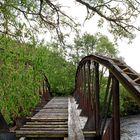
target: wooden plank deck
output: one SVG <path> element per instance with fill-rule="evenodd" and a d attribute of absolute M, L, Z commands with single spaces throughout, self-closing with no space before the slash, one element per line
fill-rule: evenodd
<path fill-rule="evenodd" d="M 68 98 L 62 97 L 55 97 L 50 101 L 37 113 L 32 117 L 31 116 L 31 120 L 27 122 L 26 123 L 23 127 L 16 131 L 16 136 L 19 137 L 35 137 L 33 138 L 41 137 L 45 137 L 43 138 L 50 137 L 58 138 L 63 137 L 67 137 L 68 135 Z"/>
<path fill-rule="evenodd" d="M 72 97 L 54 97 L 53 99 L 49 101 L 46 105 L 43 106 L 41 110 L 34 115 L 29 121 L 27 121 L 25 125 L 18 130 L 16 130 L 16 135 L 19 139 L 20 137 L 33 138 L 64 138 L 64 140 L 84 140 L 86 136 L 87 137 L 92 136 L 90 135 L 95 135 L 95 132 L 88 132 L 82 131 L 87 120 L 87 119 L 84 118 L 79 116 L 81 114 L 80 113 L 77 108 L 77 104 L 75 103 L 75 99 Z"/>
<path fill-rule="evenodd" d="M 68 136 L 69 134 L 68 140 L 84 140 L 84 136 L 82 131 L 81 129 L 80 120 L 76 111 L 76 108 L 74 98 L 70 97 L 72 98 L 69 98 L 69 122 L 68 120 L 69 129 Z"/>

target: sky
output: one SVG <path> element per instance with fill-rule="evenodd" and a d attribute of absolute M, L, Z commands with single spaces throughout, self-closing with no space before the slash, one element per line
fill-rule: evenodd
<path fill-rule="evenodd" d="M 111 34 L 110 35 L 106 28 L 99 29 L 97 26 L 97 21 L 98 17 L 94 17 L 90 20 L 85 22 L 85 24 L 84 22 L 85 18 L 86 14 L 86 8 L 84 6 L 77 4 L 79 3 L 75 4 L 76 3 L 72 0 L 67 1 L 65 0 L 58 0 L 64 5 L 65 5 L 64 9 L 68 15 L 71 15 L 72 17 L 76 17 L 77 21 L 81 23 L 82 27 L 81 29 L 83 33 L 86 32 L 90 33 L 91 34 L 95 34 L 96 32 L 100 32 L 104 35 L 108 36 L 111 42 L 112 40 L 113 42 L 113 38 Z M 140 73 L 140 32 L 138 32 L 136 37 L 131 44 L 127 44 L 129 43 L 127 41 L 123 39 L 118 41 L 117 43 L 118 43 L 119 56 L 122 56 L 125 60 L 125 62 L 137 72 Z M 136 21 L 138 22 L 136 23 L 140 23 L 140 21 Z M 139 20 L 140 20 L 140 18 L 138 19 Z M 84 23 L 84 25 L 82 24 Z"/>

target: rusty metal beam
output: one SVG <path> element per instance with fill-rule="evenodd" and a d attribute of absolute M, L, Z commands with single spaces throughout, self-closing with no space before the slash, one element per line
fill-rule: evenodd
<path fill-rule="evenodd" d="M 94 62 L 96 63 L 94 63 L 95 69 L 95 84 L 94 82 L 95 86 L 95 96 L 96 110 L 96 127 L 95 125 L 96 129 L 97 136 L 100 136 L 100 98 L 99 91 L 100 93 L 99 88 L 99 63 Z"/>
<path fill-rule="evenodd" d="M 115 59 L 111 59 L 111 58 L 98 55 L 91 55 L 84 57 L 79 63 L 79 65 L 77 70 L 78 72 L 79 67 L 84 63 L 89 60 L 92 60 L 102 65 L 103 65 L 108 68 L 111 72 L 119 81 L 131 94 L 135 99 L 140 106 L 140 84 L 134 83 L 133 84 L 133 80 L 127 75 L 125 73 L 122 68 L 119 67 L 118 62 L 121 63 L 120 61 Z M 132 72 L 139 76 L 139 74 L 135 72 L 135 71 L 125 64 L 124 64 L 129 70 L 130 68 Z M 123 63 L 122 64 L 123 66 Z"/>
<path fill-rule="evenodd" d="M 120 111 L 119 96 L 119 82 L 114 75 L 113 77 L 112 75 L 112 84 L 113 88 L 112 86 L 113 91 L 112 89 L 113 99 L 113 128 L 114 126 L 113 131 L 114 140 L 120 140 Z"/>
<path fill-rule="evenodd" d="M 119 93 L 119 82 L 126 88 L 137 101 L 140 105 L 140 75 L 133 71 L 130 67 L 123 63 L 118 60 L 112 59 L 110 58 L 97 55 L 91 55 L 82 59 L 79 64 L 78 67 L 76 74 L 75 85 L 75 98 L 82 101 L 79 101 L 84 115 L 88 116 L 88 120 L 86 125 L 84 129 L 91 130 L 96 130 L 96 139 L 100 140 L 101 138 L 105 140 L 120 140 L 120 124 Z M 105 96 L 104 102 L 105 106 L 103 109 L 104 116 L 101 119 L 101 112 L 102 106 L 100 106 L 100 80 L 99 76 L 100 74 L 99 69 L 99 65 L 102 65 L 108 68 L 110 74 L 108 79 L 108 83 L 106 87 Z M 112 104 L 113 111 L 112 116 L 110 123 L 106 127 L 107 121 L 107 116 L 109 112 L 110 108 Z M 127 72 L 131 72 L 131 75 L 127 73 Z M 79 75 L 81 75 L 81 68 L 82 70 L 82 76 Z M 82 84 L 81 83 L 80 85 L 81 81 L 82 78 Z M 79 90 L 79 87 L 81 89 L 83 90 Z M 111 103 L 113 100 L 113 103 L 111 104 Z"/>

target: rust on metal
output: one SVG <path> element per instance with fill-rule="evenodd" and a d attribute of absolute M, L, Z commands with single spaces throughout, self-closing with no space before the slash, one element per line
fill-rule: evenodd
<path fill-rule="evenodd" d="M 84 131 L 96 131 L 96 139 L 101 140 L 120 140 L 120 119 L 119 98 L 119 83 L 121 83 L 131 94 L 137 101 L 140 105 L 140 75 L 124 63 L 118 60 L 98 55 L 89 55 L 91 56 L 84 57 L 79 63 L 76 74 L 74 96 L 82 111 L 81 115 L 84 116 L 88 117 L 88 120 L 84 128 Z M 100 70 L 99 69 L 100 64 L 102 68 L 103 66 L 108 69 L 109 75 L 109 77 L 105 76 L 107 82 L 103 84 L 106 84 L 105 91 L 104 95 L 101 96 L 104 97 L 103 102 L 101 107 L 100 91 L 101 85 L 100 85 L 102 78 L 101 79 L 103 72 L 102 74 Z M 108 115 L 111 107 L 112 109 L 112 113 L 110 121 L 110 123 L 108 123 Z"/>
<path fill-rule="evenodd" d="M 82 59 L 79 64 L 77 69 L 75 83 L 75 89 L 73 95 L 78 105 L 78 109 L 81 109 L 82 111 L 80 115 L 86 117 L 87 119 L 84 126 L 82 131 L 78 122 L 79 122 L 78 116 L 76 112 L 76 107 L 71 104 L 71 111 L 68 112 L 68 98 L 60 97 L 62 98 L 56 97 L 52 98 L 52 95 L 50 91 L 50 86 L 47 78 L 44 74 L 44 79 L 42 85 L 39 89 L 39 94 L 42 95 L 45 101 L 50 101 L 46 105 L 39 108 L 37 112 L 34 116 L 30 118 L 29 122 L 27 122 L 25 126 L 19 130 L 17 130 L 17 135 L 20 136 L 35 137 L 33 136 L 40 137 L 67 137 L 68 135 L 68 130 L 71 130 L 69 134 L 72 134 L 72 139 L 76 139 L 76 136 L 79 140 L 85 138 L 83 137 L 88 137 L 88 139 L 105 140 L 120 140 L 120 118 L 119 87 L 120 82 L 131 94 L 137 101 L 140 105 L 140 75 L 124 63 L 118 60 L 98 55 L 91 55 Z M 6 123 L 1 113 L 0 114 L 0 130 L 4 129 L 9 131 Z M 103 70 L 104 66 L 108 71 L 108 76 L 104 75 Z M 68 116 L 71 116 L 71 122 L 68 126 Z M 72 102 L 70 103 L 74 103 L 74 98 Z M 99 89 L 103 88 L 103 90 Z M 108 117 L 110 114 L 110 118 Z M 73 120 L 77 120 L 76 122 Z"/>

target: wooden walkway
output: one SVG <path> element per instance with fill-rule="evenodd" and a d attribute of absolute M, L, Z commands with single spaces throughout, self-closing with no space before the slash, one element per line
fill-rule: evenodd
<path fill-rule="evenodd" d="M 126 90 L 128 90 L 138 103 L 140 103 L 140 75 L 127 65 L 119 60 L 106 57 L 98 55 L 90 55 L 85 57 L 80 61 L 76 72 L 75 83 L 75 88 L 73 93 L 73 97 L 56 97 L 52 98 L 52 95 L 50 91 L 50 86 L 47 77 L 43 74 L 44 77 L 40 87 L 39 88 L 39 95 L 42 95 L 41 100 L 41 106 L 36 108 L 35 115 L 27 119 L 28 121 L 21 128 L 16 130 L 16 137 L 15 136 L 15 132 L 13 136 L 11 136 L 22 140 L 84 140 L 120 140 L 120 118 L 119 87 L 119 83 L 124 86 Z M 5 136 L 9 133 L 9 129 L 4 118 L 0 112 L 0 132 L 6 132 Z M 104 88 L 105 93 L 103 97 L 103 102 L 101 102 L 100 97 L 100 92 L 101 88 L 100 83 L 103 76 L 105 76 L 106 80 Z M 100 72 L 100 68 L 104 65 L 108 71 L 108 78 Z M 111 118 L 107 119 L 109 115 Z M 51 100 L 47 103 L 45 102 Z M 112 110 L 110 113 L 110 109 Z"/>
<path fill-rule="evenodd" d="M 55 97 L 50 101 L 37 113 L 33 116 L 29 122 L 26 122 L 26 123 L 23 127 L 16 131 L 17 138 L 18 137 L 31 137 L 35 138 L 42 137 L 57 137 L 55 138 L 67 137 L 68 133 L 68 98 L 63 98 Z"/>
<path fill-rule="evenodd" d="M 39 140 L 41 138 L 43 138 L 51 140 L 52 137 L 52 139 L 77 140 L 84 140 L 84 135 L 87 135 L 88 133 L 82 131 L 82 125 L 79 118 L 79 114 L 78 111 L 76 111 L 77 106 L 76 106 L 74 98 L 70 97 L 55 97 L 47 103 L 41 110 L 32 117 L 31 117 L 30 121 L 27 121 L 25 125 L 18 130 L 16 130 L 16 135 L 20 140 L 21 136 L 23 138 L 31 138 Z M 82 123 L 84 123 L 87 121 L 83 121 L 82 119 Z M 95 135 L 94 131 L 91 135 Z"/>

